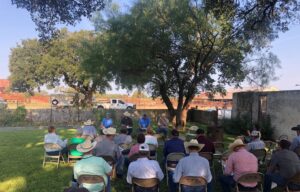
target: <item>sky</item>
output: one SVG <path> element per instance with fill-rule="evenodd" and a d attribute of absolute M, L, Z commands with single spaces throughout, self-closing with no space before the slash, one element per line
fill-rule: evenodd
<path fill-rule="evenodd" d="M 29 13 L 23 9 L 17 9 L 15 6 L 11 5 L 11 0 L 1 0 L 0 9 L 0 79 L 8 78 L 9 74 L 8 66 L 9 62 L 10 49 L 14 47 L 24 39 L 33 38 L 37 38 L 38 33 L 35 29 L 35 24 L 31 20 Z M 278 36 L 280 37 L 273 42 L 271 51 L 276 54 L 281 62 L 281 68 L 276 71 L 279 80 L 271 82 L 270 86 L 274 86 L 281 90 L 289 90 L 300 89 L 300 74 L 299 76 L 300 68 L 298 62 L 300 62 L 300 25 L 293 25 L 288 32 L 282 33 Z M 83 29 L 88 30 L 93 30 L 93 26 L 86 18 L 74 27 L 68 27 L 69 31 L 74 31 Z M 124 93 L 124 89 L 119 91 Z M 117 90 L 113 92 L 119 92 Z M 299 84 L 299 86 L 295 85 Z"/>

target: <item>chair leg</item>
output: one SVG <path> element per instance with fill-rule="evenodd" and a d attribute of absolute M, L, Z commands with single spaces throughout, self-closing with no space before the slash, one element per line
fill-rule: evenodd
<path fill-rule="evenodd" d="M 60 159 L 60 155 L 58 158 L 57 165 L 57 169 L 59 167 Z"/>

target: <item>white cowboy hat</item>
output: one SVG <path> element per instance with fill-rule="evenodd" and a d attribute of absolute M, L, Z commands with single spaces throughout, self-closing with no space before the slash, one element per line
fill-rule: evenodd
<path fill-rule="evenodd" d="M 237 147 L 242 146 L 246 146 L 241 139 L 236 139 L 233 143 L 229 144 L 229 146 L 228 147 L 230 151 L 232 151 Z"/>
<path fill-rule="evenodd" d="M 112 127 L 108 128 L 103 129 L 103 134 L 106 135 L 115 135 L 116 133 L 116 129 Z"/>
<path fill-rule="evenodd" d="M 129 117 L 132 115 L 127 111 L 126 110 L 123 114 L 124 116 Z"/>
<path fill-rule="evenodd" d="M 94 122 L 90 120 L 92 119 L 89 119 L 83 123 L 85 124 L 83 125 L 88 125 L 86 126 L 90 125 L 93 125 L 94 123 Z"/>
<path fill-rule="evenodd" d="M 197 140 L 195 139 L 191 139 L 190 142 L 185 142 L 184 145 L 187 152 L 189 151 L 188 148 L 189 147 L 191 146 L 198 147 L 199 151 L 198 149 L 199 152 L 205 145 L 206 144 L 199 144 Z"/>
<path fill-rule="evenodd" d="M 97 143 L 95 140 L 92 144 L 91 140 L 87 139 L 86 141 L 82 143 L 77 145 L 76 150 L 77 148 L 77 151 L 84 153 L 91 151 L 96 145 Z"/>

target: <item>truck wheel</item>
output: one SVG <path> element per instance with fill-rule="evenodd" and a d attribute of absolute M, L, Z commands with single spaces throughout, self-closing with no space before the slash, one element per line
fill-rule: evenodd
<path fill-rule="evenodd" d="M 125 109 L 130 110 L 134 109 L 132 108 L 134 107 L 130 107 L 130 106 Z"/>
<path fill-rule="evenodd" d="M 104 107 L 100 105 L 101 106 L 97 106 L 97 109 L 104 109 Z"/>

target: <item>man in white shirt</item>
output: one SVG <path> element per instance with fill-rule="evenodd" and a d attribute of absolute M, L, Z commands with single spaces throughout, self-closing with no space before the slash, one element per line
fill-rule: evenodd
<path fill-rule="evenodd" d="M 204 147 L 204 144 L 199 144 L 197 140 L 193 139 L 189 142 L 185 142 L 186 150 L 187 151 L 189 152 L 189 156 L 182 158 L 177 165 L 174 173 L 173 178 L 174 182 L 177 183 L 179 182 L 181 177 L 188 176 L 193 176 L 198 177 L 200 176 L 205 178 L 207 182 L 207 192 L 211 192 L 212 190 L 212 186 L 211 182 L 212 180 L 212 176 L 208 160 L 200 156 L 199 156 L 198 152 Z M 181 189 L 182 192 L 195 191 L 204 192 L 205 188 L 202 186 L 189 186 L 183 185 Z"/>
<path fill-rule="evenodd" d="M 45 149 L 48 155 L 58 155 L 60 151 L 62 155 L 63 154 L 67 155 L 68 151 L 67 148 L 67 144 L 68 140 L 66 138 L 64 141 L 57 135 L 55 131 L 55 127 L 53 126 L 49 126 L 48 131 L 48 135 L 47 133 L 44 137 L 44 143 L 51 143 L 58 144 L 60 148 L 58 149 Z"/>
<path fill-rule="evenodd" d="M 155 178 L 159 179 L 160 181 L 163 179 L 164 175 L 157 161 L 153 160 L 150 160 L 147 158 L 149 154 L 149 146 L 146 144 L 141 144 L 139 147 L 139 152 L 140 156 L 137 160 L 130 163 L 127 174 L 127 182 L 132 185 L 132 178 L 146 179 Z M 143 192 L 147 191 L 148 192 L 157 191 L 157 186 L 148 188 L 138 187 L 140 186 L 135 186 L 135 192 Z"/>

